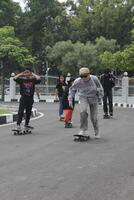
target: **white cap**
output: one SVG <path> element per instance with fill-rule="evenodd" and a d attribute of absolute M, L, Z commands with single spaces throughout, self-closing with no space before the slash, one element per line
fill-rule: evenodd
<path fill-rule="evenodd" d="M 124 76 L 128 76 L 128 72 L 124 72 Z"/>
<path fill-rule="evenodd" d="M 69 73 L 67 73 L 67 76 L 71 76 L 71 74 Z"/>
<path fill-rule="evenodd" d="M 80 76 L 85 75 L 89 75 L 90 74 L 90 70 L 88 68 L 84 67 L 82 68 L 80 68 L 79 73 Z"/>
<path fill-rule="evenodd" d="M 14 77 L 15 75 L 15 73 L 11 73 L 11 77 Z"/>

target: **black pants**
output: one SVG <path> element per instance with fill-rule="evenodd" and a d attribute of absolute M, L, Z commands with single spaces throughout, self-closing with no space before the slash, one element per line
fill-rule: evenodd
<path fill-rule="evenodd" d="M 113 102 L 112 89 L 108 91 L 104 91 L 103 104 L 103 110 L 105 114 L 108 114 L 108 112 L 111 113 L 113 113 Z M 109 111 L 108 108 L 108 104 L 109 106 Z M 108 103 L 107 101 L 108 99 Z"/>
<path fill-rule="evenodd" d="M 33 103 L 34 103 L 33 97 L 29 96 L 21 96 L 20 101 L 19 108 L 18 112 L 17 125 L 20 125 L 22 121 L 22 119 L 24 115 L 24 110 L 26 111 L 25 124 L 26 125 L 28 125 L 30 120 L 31 112 Z"/>

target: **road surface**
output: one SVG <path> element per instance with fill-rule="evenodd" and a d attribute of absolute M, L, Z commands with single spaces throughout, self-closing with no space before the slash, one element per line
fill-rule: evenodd
<path fill-rule="evenodd" d="M 0 127 L 0 200 L 134 200 L 134 110 L 129 108 L 114 108 L 114 119 L 103 119 L 102 114 L 102 106 L 99 107 L 99 119 L 101 139 L 94 139 L 94 133 L 90 122 L 89 125 L 89 132 L 92 138 L 90 141 L 81 143 L 73 141 L 73 134 L 79 132 L 79 105 L 76 105 L 73 122 L 75 127 L 71 129 L 65 129 L 63 123 L 58 121 L 57 117 L 58 109 L 58 104 L 53 104 L 37 103 L 33 105 L 41 112 L 45 114 L 42 118 L 31 121 L 31 123 L 35 128 L 32 135 L 14 136 L 11 133 L 11 129 L 13 125 L 9 126 Z"/>

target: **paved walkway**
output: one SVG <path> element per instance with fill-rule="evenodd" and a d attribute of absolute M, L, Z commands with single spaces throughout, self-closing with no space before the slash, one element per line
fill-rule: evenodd
<path fill-rule="evenodd" d="M 75 128 L 69 129 L 65 129 L 62 122 L 57 121 L 58 104 L 50 104 L 38 103 L 34 105 L 39 111 L 44 112 L 44 117 L 31 122 L 35 127 L 33 135 L 15 136 L 11 136 L 11 126 L 4 127 L 0 127 L 0 199 L 3 200 L 134 200 L 134 110 L 130 108 L 114 108 L 114 118 L 109 120 L 104 120 L 102 116 L 102 107 L 99 107 L 99 121 L 102 138 L 96 141 L 93 137 L 94 133 L 90 122 L 89 125 L 89 132 L 92 137 L 91 141 L 83 143 L 78 143 L 73 141 L 73 134 L 79 132 L 79 105 L 76 105 L 74 116 L 74 122 Z"/>

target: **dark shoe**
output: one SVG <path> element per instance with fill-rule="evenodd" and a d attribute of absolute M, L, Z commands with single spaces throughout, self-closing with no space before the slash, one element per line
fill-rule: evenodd
<path fill-rule="evenodd" d="M 34 129 L 34 127 L 27 125 L 25 125 L 25 128 L 32 129 Z"/>
<path fill-rule="evenodd" d="M 113 113 L 110 113 L 111 118 L 113 115 Z"/>
<path fill-rule="evenodd" d="M 104 114 L 103 118 L 104 116 L 104 119 L 109 119 L 111 117 L 107 114 Z"/>

